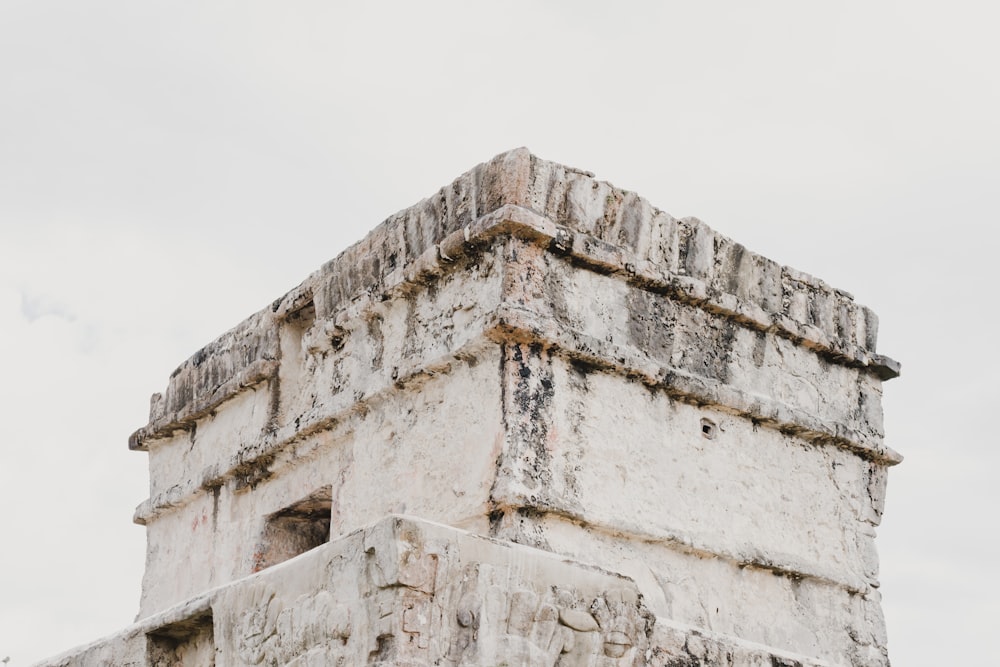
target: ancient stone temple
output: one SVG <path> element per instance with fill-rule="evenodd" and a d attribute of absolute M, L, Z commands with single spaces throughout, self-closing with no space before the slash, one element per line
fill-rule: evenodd
<path fill-rule="evenodd" d="M 676 666 L 888 665 L 874 538 L 882 513 L 887 469 L 901 459 L 883 443 L 881 384 L 898 374 L 898 364 L 876 352 L 876 317 L 847 293 L 749 251 L 693 218 L 674 219 L 635 194 L 517 149 L 479 165 L 424 201 L 393 216 L 281 298 L 204 347 L 174 372 L 164 393 L 153 396 L 150 421 L 130 438 L 130 448 L 149 455 L 150 495 L 134 513 L 149 539 L 138 621 L 118 634 L 51 659 L 46 665 L 139 665 Z"/>

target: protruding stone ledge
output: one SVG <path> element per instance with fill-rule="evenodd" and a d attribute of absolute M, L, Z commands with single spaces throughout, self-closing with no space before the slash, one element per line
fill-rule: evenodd
<path fill-rule="evenodd" d="M 639 378 L 648 385 L 662 388 L 675 399 L 699 405 L 710 405 L 743 416 L 760 425 L 795 435 L 815 444 L 827 444 L 851 450 L 868 459 L 886 465 L 895 465 L 902 461 L 902 456 L 883 444 L 881 439 L 858 430 L 853 430 L 837 422 L 825 422 L 805 411 L 761 395 L 751 395 L 716 379 L 657 364 L 634 349 L 600 340 L 563 326 L 557 326 L 533 312 L 505 304 L 495 314 L 496 325 L 488 334 L 496 341 L 540 342 L 569 357 L 582 361 L 591 366 Z"/>
<path fill-rule="evenodd" d="M 831 667 L 841 661 L 770 646 L 652 615 L 631 578 L 540 550 L 475 535 L 415 518 L 391 516 L 367 527 L 260 572 L 196 596 L 139 621 L 120 632 L 45 660 L 36 667 L 87 667 L 98 664 L 146 664 L 157 647 L 155 639 L 165 635 L 183 640 L 182 630 L 191 626 L 203 627 L 213 653 L 226 664 L 288 664 L 297 659 L 343 664 L 418 664 L 422 665 L 549 664 L 556 658 L 605 667 L 691 665 L 722 667 L 733 664 L 790 667 Z M 855 664 L 883 664 L 881 655 L 857 655 Z"/>
<path fill-rule="evenodd" d="M 703 309 L 756 331 L 775 333 L 800 344 L 804 335 L 815 335 L 806 346 L 831 362 L 869 370 L 871 359 L 845 356 L 822 347 L 817 331 L 792 330 L 794 321 L 768 322 L 765 313 L 729 294 L 711 296 L 705 284 L 684 276 L 656 274 L 648 264 L 637 266 L 625 250 L 567 229 L 520 207 L 506 206 L 453 233 L 412 262 L 405 272 L 401 266 L 384 280 L 379 293 L 366 292 L 313 328 L 327 337 L 343 334 L 353 321 L 366 318 L 389 294 L 407 290 L 407 286 L 436 282 L 459 265 L 458 260 L 481 254 L 508 237 L 520 239 L 559 255 L 578 266 L 620 279 L 632 286 Z M 890 466 L 902 458 L 881 443 L 881 432 L 871 433 L 838 420 L 824 419 L 808 411 L 761 394 L 749 393 L 721 380 L 662 363 L 632 347 L 599 339 L 533 311 L 503 302 L 487 318 L 480 333 L 498 343 L 520 341 L 539 342 L 571 358 L 663 388 L 671 397 L 698 405 L 711 405 L 744 417 L 760 425 L 796 435 L 811 443 L 832 445 L 855 451 L 866 459 Z M 290 315 L 315 302 L 319 273 L 211 345 L 175 372 L 170 389 L 159 404 L 172 406 L 158 421 L 136 432 L 129 444 L 141 450 L 149 439 L 166 437 L 175 431 L 192 428 L 196 422 L 235 394 L 276 378 L 279 360 L 267 358 L 239 366 L 255 348 L 277 357 L 278 326 Z M 212 489 L 281 451 L 289 444 L 329 425 L 380 393 L 470 353 L 457 348 L 444 356 L 399 371 L 340 411 L 328 411 L 291 426 L 270 428 L 259 434 L 259 440 L 240 452 L 240 459 L 217 466 L 151 497 L 136 510 L 137 524 L 184 505 L 200 489 Z M 208 384 L 197 392 L 199 380 Z M 861 347 L 850 352 L 863 356 Z M 231 377 L 218 369 L 233 371 Z M 184 396 L 195 397 L 183 404 Z"/>
<path fill-rule="evenodd" d="M 654 628 L 648 660 L 650 664 L 664 667 L 681 666 L 729 667 L 729 665 L 771 667 L 834 667 L 836 663 L 786 651 L 778 651 L 766 646 L 697 628 L 673 623 L 669 620 L 658 617 Z"/>
<path fill-rule="evenodd" d="M 896 465 L 903 459 L 898 453 L 883 444 L 881 438 L 836 422 L 822 420 L 809 412 L 764 396 L 750 394 L 719 380 L 660 364 L 635 349 L 595 338 L 545 318 L 531 310 L 504 303 L 487 316 L 481 335 L 498 344 L 513 342 L 539 343 L 570 359 L 641 380 L 650 386 L 661 388 L 675 399 L 697 405 L 709 405 L 745 417 L 761 426 L 792 434 L 814 444 L 834 446 L 850 450 L 869 460 L 885 465 Z M 198 492 L 219 486 L 251 469 L 260 468 L 292 444 L 345 418 L 347 414 L 365 409 L 365 404 L 383 393 L 407 384 L 431 372 L 438 372 L 457 360 L 475 355 L 479 341 L 443 356 L 402 371 L 340 411 L 319 414 L 312 420 L 262 433 L 255 445 L 242 451 L 239 459 L 201 474 L 148 499 L 135 510 L 134 521 L 143 525 L 162 513 L 182 507 Z M 156 435 L 162 437 L 185 426 L 186 422 L 172 422 L 161 428 Z M 363 317 L 365 300 L 354 303 L 348 317 Z"/>
<path fill-rule="evenodd" d="M 532 515 L 535 529 L 542 528 L 548 520 L 564 521 L 574 525 L 582 532 L 600 532 L 627 542 L 643 542 L 657 545 L 702 559 L 718 559 L 740 569 L 753 568 L 793 580 L 809 579 L 823 585 L 836 587 L 852 594 L 864 594 L 871 590 L 872 584 L 860 578 L 824 569 L 791 554 L 781 553 L 767 553 L 750 545 L 724 545 L 718 539 L 703 535 L 695 535 L 675 530 L 656 530 L 619 520 L 612 526 L 593 519 L 584 508 L 577 511 L 563 507 L 546 506 L 544 501 L 529 500 L 522 494 L 519 498 L 509 497 L 505 499 L 510 505 L 496 505 L 494 509 L 494 524 L 500 535 L 504 534 L 503 521 L 519 513 Z"/>
<path fill-rule="evenodd" d="M 129 437 L 129 449 L 145 451 L 145 441 L 151 438 L 163 437 L 174 431 L 188 428 L 199 419 L 238 393 L 276 375 L 280 356 L 277 333 L 272 316 L 266 311 L 260 311 L 210 343 L 174 371 L 164 394 L 154 394 L 151 400 L 150 423 Z"/>
<path fill-rule="evenodd" d="M 873 338 L 861 345 L 850 342 L 851 336 L 830 337 L 825 329 L 764 308 L 759 301 L 745 299 L 731 291 L 721 291 L 716 285 L 672 271 L 640 257 L 632 251 L 556 223 L 520 206 L 504 205 L 446 236 L 405 265 L 392 264 L 391 272 L 372 276 L 366 283 L 353 271 L 346 272 L 347 287 L 338 282 L 339 298 L 330 297 L 331 271 L 348 254 L 355 255 L 362 246 L 354 246 L 265 311 L 256 314 L 203 349 L 174 372 L 165 396 L 155 395 L 151 407 L 151 422 L 130 437 L 130 449 L 144 449 L 143 441 L 185 428 L 239 391 L 276 375 L 279 356 L 277 322 L 285 312 L 292 312 L 306 301 L 328 304 L 325 309 L 317 304 L 317 319 L 342 323 L 346 314 L 358 311 L 358 300 L 373 299 L 404 284 L 432 281 L 452 268 L 456 259 L 483 250 L 503 236 L 512 236 L 538 244 L 586 268 L 618 277 L 644 289 L 700 307 L 760 331 L 775 333 L 812 350 L 833 363 L 866 369 L 884 380 L 899 376 L 899 363 L 872 350 Z M 836 301 L 840 326 L 856 331 L 874 328 L 875 317 L 869 310 L 855 306 L 847 293 L 818 292 L 818 281 L 785 266 L 783 284 L 795 283 L 823 296 L 819 311 Z M 367 244 L 376 236 L 377 229 L 362 243 Z"/>
<path fill-rule="evenodd" d="M 40 663 L 39 667 L 79 667 L 100 664 L 148 664 L 157 647 L 151 638 L 180 635 L 189 625 L 207 623 L 212 655 L 229 664 L 298 664 L 297 658 L 313 664 L 454 664 L 458 665 L 513 664 L 550 664 L 557 658 L 610 667 L 646 664 L 648 640 L 654 621 L 632 579 L 529 547 L 500 542 L 416 518 L 389 516 L 374 524 L 255 574 L 206 592 L 142 620 L 119 633 Z"/>

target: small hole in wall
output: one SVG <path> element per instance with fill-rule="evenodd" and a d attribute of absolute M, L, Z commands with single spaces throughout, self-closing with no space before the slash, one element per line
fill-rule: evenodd
<path fill-rule="evenodd" d="M 706 418 L 702 418 L 700 423 L 701 425 L 701 433 L 703 437 L 710 440 L 715 439 L 718 429 L 717 425 L 713 421 Z"/>

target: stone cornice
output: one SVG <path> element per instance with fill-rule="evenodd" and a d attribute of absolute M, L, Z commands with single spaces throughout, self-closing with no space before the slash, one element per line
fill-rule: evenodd
<path fill-rule="evenodd" d="M 647 290 L 698 306 L 758 330 L 776 333 L 812 350 L 832 362 L 865 369 L 884 380 L 899 376 L 899 363 L 875 351 L 877 320 L 870 310 L 855 303 L 849 295 L 807 275 L 752 254 L 693 219 L 676 220 L 650 206 L 648 202 L 584 174 L 539 160 L 521 148 L 501 155 L 462 176 L 436 196 L 395 215 L 268 308 L 258 312 L 196 353 L 173 373 L 166 392 L 152 397 L 149 423 L 130 437 L 130 449 L 143 449 L 144 440 L 186 427 L 243 389 L 275 376 L 278 364 L 277 322 L 305 302 L 314 302 L 317 316 L 336 336 L 334 324 L 358 310 L 358 302 L 378 297 L 406 282 L 426 282 L 451 269 L 458 258 L 480 251 L 503 235 L 526 239 L 593 271 L 614 275 Z M 575 184 L 563 194 L 571 202 L 553 207 L 551 192 L 543 199 L 545 188 L 537 182 L 543 173 L 550 174 L 548 189 L 557 188 L 550 175 L 555 169 Z M 665 256 L 652 251 L 648 240 L 658 233 L 675 239 L 667 244 L 677 253 Z M 604 212 L 599 216 L 582 204 L 594 201 L 590 192 L 607 192 Z M 620 228 L 616 240 L 627 242 L 621 246 L 605 239 L 629 219 L 640 227 L 628 234 Z M 535 204 L 560 216 L 554 219 L 518 204 L 504 203 L 509 199 Z M 469 210 L 493 209 L 472 219 Z"/>

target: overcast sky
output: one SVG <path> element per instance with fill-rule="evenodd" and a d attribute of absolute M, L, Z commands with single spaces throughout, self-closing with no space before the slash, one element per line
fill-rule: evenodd
<path fill-rule="evenodd" d="M 851 292 L 881 316 L 880 351 L 903 362 L 903 376 L 885 385 L 887 444 L 907 457 L 890 475 L 886 516 L 878 538 L 891 659 L 898 665 L 986 664 L 993 659 L 1000 601 L 996 410 L 1000 369 L 995 352 L 997 229 L 1000 224 L 1000 119 L 998 13 L 989 3 L 923 2 L 592 3 L 588 2 L 180 2 L 0 0 L 0 340 L 4 349 L 0 444 L 0 654 L 17 667 L 120 629 L 134 620 L 144 562 L 144 530 L 130 522 L 133 508 L 147 496 L 146 455 L 126 450 L 128 433 L 147 422 L 149 394 L 164 389 L 170 372 L 201 346 L 292 287 L 390 214 L 417 202 L 475 164 L 522 144 L 544 158 L 590 170 L 676 216 L 694 215 L 750 248 Z"/>

